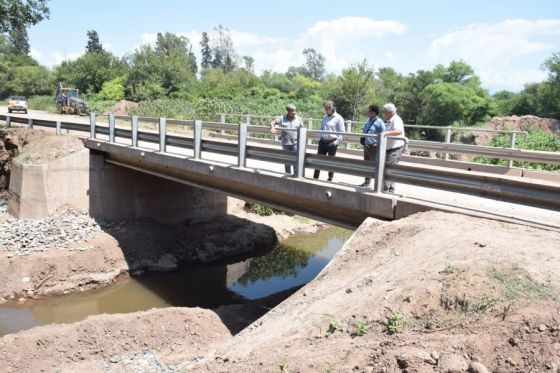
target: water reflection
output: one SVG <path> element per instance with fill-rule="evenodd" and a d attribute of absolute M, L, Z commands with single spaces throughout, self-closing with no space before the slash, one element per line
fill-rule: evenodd
<path fill-rule="evenodd" d="M 126 313 L 172 306 L 214 308 L 223 305 L 239 303 L 260 298 L 307 283 L 314 278 L 342 246 L 352 232 L 339 228 L 333 228 L 318 233 L 290 238 L 266 255 L 252 258 L 232 264 L 219 263 L 182 266 L 180 270 L 171 272 L 150 273 L 134 278 L 127 278 L 106 289 L 36 301 L 0 306 L 0 335 L 12 333 L 39 325 L 54 323 L 66 323 L 82 320 L 91 315 L 107 313 Z"/>
<path fill-rule="evenodd" d="M 339 250 L 352 232 L 339 228 L 335 228 L 311 235 L 302 235 L 288 239 L 266 256 L 253 258 L 248 261 L 246 272 L 229 288 L 233 291 L 243 296 L 247 299 L 257 299 L 277 292 L 304 284 L 312 280 Z"/>

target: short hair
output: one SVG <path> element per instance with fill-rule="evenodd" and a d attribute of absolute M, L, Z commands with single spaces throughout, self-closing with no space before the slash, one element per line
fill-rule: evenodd
<path fill-rule="evenodd" d="M 396 110 L 396 106 L 392 103 L 388 103 L 383 106 L 385 111 L 390 112 L 394 114 L 396 114 L 397 108 Z"/>
<path fill-rule="evenodd" d="M 370 109 L 368 110 L 376 113 L 376 115 L 379 115 L 380 111 L 379 106 L 377 105 L 372 105 L 374 104 L 370 105 L 369 105 L 368 109 Z"/>
<path fill-rule="evenodd" d="M 323 106 L 325 108 L 329 108 L 334 109 L 335 107 L 333 102 L 331 101 L 324 101 Z"/>
<path fill-rule="evenodd" d="M 296 111 L 297 109 L 297 107 L 293 104 L 289 104 L 286 106 L 286 110 L 289 111 Z"/>

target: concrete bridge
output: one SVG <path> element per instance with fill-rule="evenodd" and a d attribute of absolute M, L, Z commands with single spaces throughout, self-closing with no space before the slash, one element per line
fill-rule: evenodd
<path fill-rule="evenodd" d="M 346 227 L 357 227 L 367 216 L 391 221 L 419 211 L 435 209 L 534 225 L 552 229 L 560 229 L 560 184 L 555 182 L 422 165 L 405 162 L 384 168 L 384 161 L 376 165 L 362 161 L 359 151 L 335 158 L 316 155 L 307 140 L 316 137 L 318 131 L 299 130 L 300 147 L 297 153 L 283 152 L 278 146 L 259 142 L 248 137 L 248 133 L 265 134 L 266 129 L 239 124 L 203 123 L 199 121 L 150 120 L 156 124 L 157 131 L 138 129 L 138 118 L 116 118 L 110 115 L 107 125 L 102 125 L 93 114 L 89 124 L 41 120 L 31 124 L 90 133 L 84 144 L 90 149 L 89 206 L 91 214 L 110 220 L 119 220 L 138 217 L 150 217 L 164 221 L 177 221 L 207 217 L 226 212 L 228 196 L 257 202 Z M 315 169 L 336 171 L 335 182 L 316 181 L 308 176 Z M 398 194 L 388 194 L 380 192 L 383 176 L 399 182 Z M 365 175 L 375 178 L 376 186 L 374 190 L 358 187 Z M 286 175 L 281 171 L 285 163 L 296 165 L 296 175 Z M 167 129 L 179 125 L 187 128 L 180 135 Z M 230 133 L 232 138 L 214 136 L 218 133 Z M 379 136 L 379 144 L 385 144 L 385 138 Z M 411 188 L 421 189 L 412 193 Z"/>

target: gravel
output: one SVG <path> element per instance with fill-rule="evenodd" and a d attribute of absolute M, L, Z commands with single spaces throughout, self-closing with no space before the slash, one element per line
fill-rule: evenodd
<path fill-rule="evenodd" d="M 17 256 L 26 256 L 34 252 L 43 252 L 53 249 L 86 250 L 92 247 L 87 245 L 87 241 L 101 230 L 101 226 L 85 212 L 68 209 L 44 219 L 31 220 L 11 218 L 0 220 L 0 254 L 8 257 Z M 5 199 L 0 199 L 0 214 L 5 212 L 6 204 Z"/>

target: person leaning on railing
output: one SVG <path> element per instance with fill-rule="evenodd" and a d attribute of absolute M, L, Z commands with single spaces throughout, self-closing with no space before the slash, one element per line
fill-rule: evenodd
<path fill-rule="evenodd" d="M 303 120 L 296 113 L 297 109 L 295 105 L 289 103 L 286 107 L 286 114 L 273 119 L 270 124 L 270 130 L 272 134 L 276 134 L 276 125 L 280 128 L 287 128 L 296 129 L 303 126 Z M 283 150 L 294 152 L 297 150 L 297 131 L 281 131 L 281 141 Z M 285 168 L 285 172 L 292 175 L 292 165 L 286 163 Z"/>
<path fill-rule="evenodd" d="M 368 110 L 368 120 L 364 124 L 362 132 L 365 134 L 378 134 L 384 132 L 385 129 L 385 125 L 382 119 L 379 117 L 380 111 L 379 107 L 376 105 L 369 105 Z M 363 156 L 365 161 L 369 161 L 374 162 L 376 158 L 377 144 L 377 139 L 374 137 L 361 137 L 360 142 L 364 147 L 364 151 Z M 371 180 L 369 177 L 366 177 L 364 182 L 359 186 L 366 187 L 370 186 Z"/>
<path fill-rule="evenodd" d="M 326 114 L 323 117 L 320 131 L 338 132 L 345 132 L 344 118 L 336 112 L 334 104 L 332 101 L 325 101 L 323 106 Z M 342 141 L 342 135 L 330 134 L 325 132 L 319 133 L 318 154 L 321 155 L 335 156 L 337 151 L 338 144 Z M 335 172 L 329 171 L 328 174 L 328 181 L 332 181 Z M 321 171 L 316 169 L 313 176 L 314 179 L 318 179 Z"/>
<path fill-rule="evenodd" d="M 387 120 L 383 134 L 389 136 L 396 136 L 404 138 L 404 124 L 402 118 L 397 113 L 397 109 L 393 103 L 388 103 L 383 106 L 385 116 Z M 393 164 L 398 163 L 404 149 L 404 141 L 399 139 L 389 138 L 387 140 L 386 160 L 386 164 Z M 391 193 L 394 193 L 395 187 L 395 182 L 385 179 L 384 184 L 384 191 Z"/>

